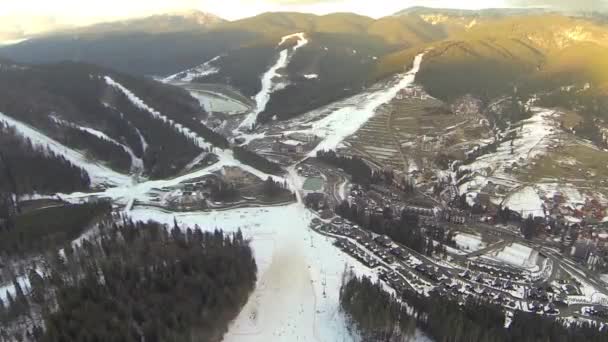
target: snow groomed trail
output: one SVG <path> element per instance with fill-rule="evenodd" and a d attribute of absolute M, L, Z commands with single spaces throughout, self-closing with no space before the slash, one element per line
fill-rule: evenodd
<path fill-rule="evenodd" d="M 197 66 L 172 75 L 162 79 L 162 82 L 168 83 L 171 82 L 192 82 L 194 79 L 218 73 L 221 70 L 217 67 L 211 64 L 219 60 L 223 56 L 217 56 L 212 59 L 203 63 L 203 64 Z"/>
<path fill-rule="evenodd" d="M 262 87 L 258 94 L 255 97 L 256 106 L 254 111 L 247 115 L 238 128 L 240 130 L 248 130 L 255 126 L 259 114 L 265 110 L 272 94 L 274 92 L 285 86 L 285 83 L 276 83 L 275 79 L 281 75 L 277 71 L 286 67 L 298 49 L 308 44 L 308 40 L 306 38 L 304 33 L 296 33 L 294 34 L 283 37 L 278 45 L 280 47 L 290 39 L 297 38 L 297 43 L 294 47 L 281 50 L 278 59 L 272 67 L 262 76 L 261 81 Z"/>
<path fill-rule="evenodd" d="M 342 141 L 359 130 L 368 120 L 374 116 L 378 108 L 394 99 L 400 91 L 414 84 L 416 76 L 419 70 L 423 59 L 424 52 L 415 57 L 412 69 L 406 73 L 396 77 L 396 81 L 388 88 L 384 88 L 367 94 L 362 104 L 353 104 L 339 108 L 323 118 L 317 121 L 312 123 L 311 128 L 301 132 L 317 135 L 323 139 L 319 145 L 314 150 L 310 152 L 309 156 L 316 156 L 317 151 L 323 150 L 336 149 Z"/>
<path fill-rule="evenodd" d="M 62 156 L 75 165 L 85 170 L 89 176 L 93 186 L 124 186 L 132 184 L 131 176 L 119 173 L 103 165 L 98 164 L 86 158 L 84 154 L 78 151 L 72 149 L 54 140 L 30 126 L 0 112 L 0 121 L 1 121 L 13 127 L 24 137 L 30 139 L 33 145 L 43 149 L 47 148 L 55 154 Z"/>

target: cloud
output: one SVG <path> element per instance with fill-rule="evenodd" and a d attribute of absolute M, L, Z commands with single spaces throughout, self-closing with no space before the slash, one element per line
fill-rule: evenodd
<path fill-rule="evenodd" d="M 569 11 L 604 11 L 608 10 L 608 0 L 509 0 L 509 4 L 516 7 L 543 7 Z"/>

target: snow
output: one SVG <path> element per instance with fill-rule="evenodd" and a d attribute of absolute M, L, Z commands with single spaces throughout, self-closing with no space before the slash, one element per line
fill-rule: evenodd
<path fill-rule="evenodd" d="M 461 233 L 454 236 L 454 240 L 457 246 L 462 250 L 473 252 L 482 249 L 486 247 L 486 245 L 479 236 Z"/>
<path fill-rule="evenodd" d="M 195 67 L 175 74 L 167 77 L 161 81 L 168 83 L 177 81 L 186 82 L 192 82 L 194 79 L 214 74 L 219 72 L 221 70 L 219 68 L 212 65 L 212 63 L 220 59 L 223 56 L 217 56 L 210 60 L 202 64 Z"/>
<path fill-rule="evenodd" d="M 268 174 L 258 170 L 235 159 L 232 150 L 222 150 L 216 149 L 214 153 L 220 158 L 218 162 L 206 168 L 180 176 L 174 178 L 163 180 L 156 180 L 148 181 L 136 184 L 119 186 L 114 188 L 107 189 L 101 192 L 95 193 L 82 193 L 64 194 L 60 195 L 63 200 L 78 200 L 92 196 L 110 198 L 119 203 L 126 204 L 133 199 L 147 201 L 151 199 L 151 190 L 174 187 L 181 183 L 220 171 L 227 166 L 231 166 L 238 167 L 264 180 L 271 176 L 275 181 L 283 183 L 285 180 L 284 178 Z"/>
<path fill-rule="evenodd" d="M 19 38 L 21 39 L 16 39 L 0 41 L 0 46 L 3 46 L 16 45 L 29 40 L 31 38 Z"/>
<path fill-rule="evenodd" d="M 300 204 L 294 204 L 279 208 L 254 208 L 204 213 L 167 213 L 152 209 L 135 209 L 129 213 L 132 218 L 138 220 L 152 219 L 171 226 L 175 217 L 179 224 L 191 226 L 197 224 L 204 229 L 220 228 L 229 232 L 241 229 L 245 237 L 250 238 L 259 270 L 256 289 L 224 338 L 224 342 L 271 341 L 354 341 L 358 338 L 348 331 L 345 318 L 339 311 L 339 291 L 343 272 L 351 268 L 359 276 L 366 275 L 376 280 L 376 274 L 332 245 L 333 239 L 319 235 L 307 228 L 313 215 Z"/>
<path fill-rule="evenodd" d="M 193 89 L 187 89 L 194 98 L 196 98 L 207 113 L 217 112 L 231 114 L 240 114 L 246 112 L 249 107 L 241 102 L 222 94 L 209 91 L 201 91 Z"/>
<path fill-rule="evenodd" d="M 516 243 L 509 246 L 507 246 L 490 258 L 492 259 L 507 263 L 513 266 L 520 267 L 528 269 L 533 269 L 538 268 L 537 264 L 537 260 L 539 256 L 538 252 L 526 246 Z"/>
<path fill-rule="evenodd" d="M 4 122 L 13 127 L 23 136 L 30 139 L 33 145 L 42 148 L 47 148 L 58 155 L 62 156 L 73 164 L 85 170 L 90 177 L 92 185 L 96 186 L 107 185 L 112 185 L 123 186 L 132 183 L 131 178 L 127 175 L 119 173 L 105 166 L 98 164 L 91 160 L 87 159 L 83 153 L 72 149 L 48 137 L 42 133 L 28 125 L 10 117 L 0 112 L 0 121 Z"/>
<path fill-rule="evenodd" d="M 284 68 L 289 64 L 290 60 L 298 49 L 308 44 L 308 40 L 306 38 L 304 33 L 295 33 L 297 34 L 288 35 L 283 37 L 278 45 L 280 47 L 287 41 L 293 38 L 297 38 L 298 40 L 297 44 L 291 49 L 284 49 L 280 51 L 278 60 L 275 63 L 261 78 L 262 87 L 258 94 L 255 97 L 256 106 L 255 110 L 246 116 L 239 126 L 239 129 L 249 129 L 255 125 L 257 121 L 258 115 L 264 111 L 270 99 L 271 94 L 285 86 L 280 83 L 275 83 L 274 80 L 281 75 L 277 72 Z"/>
<path fill-rule="evenodd" d="M 297 146 L 302 145 L 302 142 L 296 140 L 292 140 L 288 139 L 289 140 L 285 140 L 281 141 L 281 143 L 292 146 Z"/>
<path fill-rule="evenodd" d="M 177 131 L 185 136 L 194 140 L 198 147 L 207 150 L 211 150 L 212 145 L 205 141 L 204 139 L 194 132 L 180 124 L 175 122 L 153 108 L 149 106 L 140 98 L 128 89 L 108 76 L 105 76 L 105 80 L 108 85 L 114 87 L 125 95 L 131 102 L 136 107 L 147 112 L 153 117 L 169 124 L 177 130 Z"/>
<path fill-rule="evenodd" d="M 144 154 L 146 152 L 149 145 L 148 144 L 141 132 L 138 128 L 134 127 L 134 128 L 140 139 L 140 140 Z"/>
<path fill-rule="evenodd" d="M 504 201 L 504 206 L 512 210 L 521 214 L 524 218 L 532 215 L 535 217 L 544 217 L 544 203 L 535 190 L 531 186 L 527 186 L 509 195 L 509 197 Z"/>
<path fill-rule="evenodd" d="M 476 177 L 460 186 L 460 194 L 479 189 L 487 184 L 489 176 L 494 183 L 505 183 L 506 187 L 519 184 L 510 171 L 515 167 L 520 168 L 528 164 L 536 158 L 545 154 L 549 146 L 557 139 L 556 134 L 557 130 L 556 125 L 557 111 L 538 107 L 532 107 L 533 116 L 520 122 L 518 127 L 513 128 L 503 134 L 512 133 L 516 135 L 515 140 L 506 140 L 498 145 L 496 152 L 483 155 L 479 157 L 472 163 L 458 168 L 462 170 L 469 170 L 482 176 Z M 493 140 L 488 140 L 484 144 L 490 144 Z M 483 178 L 480 182 L 479 177 Z"/>
<path fill-rule="evenodd" d="M 11 283 L 1 286 L 0 287 L 0 298 L 6 306 L 7 303 L 8 293 L 10 293 L 11 297 L 15 299 L 16 291 L 15 286 Z M 27 291 L 30 286 L 29 278 L 26 276 L 21 276 L 16 278 L 18 283 L 19 283 L 24 292 L 28 292 Z"/>
<path fill-rule="evenodd" d="M 335 149 L 344 139 L 353 134 L 371 118 L 379 107 L 391 101 L 397 95 L 399 91 L 414 83 L 416 75 L 419 70 L 424 54 L 419 54 L 414 61 L 413 68 L 405 74 L 398 76 L 398 81 L 389 88 L 372 92 L 366 96 L 363 103 L 354 103 L 348 106 L 344 106 L 334 111 L 325 117 L 313 123 L 311 128 L 301 132 L 305 133 L 314 134 L 324 139 L 314 150 L 310 152 L 309 156 L 315 156 L 317 151 Z"/>
<path fill-rule="evenodd" d="M 90 134 L 102 140 L 104 140 L 120 147 L 129 154 L 132 162 L 131 171 L 134 172 L 140 172 L 144 170 L 144 165 L 143 160 L 135 155 L 131 147 L 121 143 L 102 132 L 91 128 L 78 125 L 59 119 L 55 117 L 52 117 L 53 121 L 54 121 L 58 124 L 75 128 Z M 140 134 L 140 138 L 143 139 L 143 138 Z"/>

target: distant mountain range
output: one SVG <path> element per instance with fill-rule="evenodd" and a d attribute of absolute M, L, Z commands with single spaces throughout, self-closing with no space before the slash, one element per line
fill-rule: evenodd
<path fill-rule="evenodd" d="M 279 46 L 282 37 L 302 32 L 309 42 L 290 57 L 286 66 L 276 71 L 280 78 L 265 109 L 259 117 L 263 122 L 276 116 L 280 119 L 289 118 L 359 92 L 374 83 L 407 69 L 416 54 L 425 50 L 431 50 L 424 60 L 418 79 L 432 95 L 448 101 L 468 93 L 483 97 L 497 96 L 516 85 L 537 89 L 572 82 L 591 82 L 599 88 L 608 88 L 608 74 L 604 65 L 607 59 L 608 26 L 602 16 L 571 17 L 540 9 L 492 9 L 476 11 L 415 7 L 378 20 L 356 14 L 340 13 L 321 16 L 299 13 L 269 13 L 231 22 L 200 12 L 176 13 L 60 31 L 37 37 L 22 43 L 0 48 L 0 55 L 22 63 L 54 63 L 62 61 L 87 62 L 129 74 L 166 77 L 188 70 L 206 70 L 209 62 L 213 70 L 188 78 L 192 82 L 228 84 L 251 98 L 262 89 L 261 78 L 293 42 Z"/>

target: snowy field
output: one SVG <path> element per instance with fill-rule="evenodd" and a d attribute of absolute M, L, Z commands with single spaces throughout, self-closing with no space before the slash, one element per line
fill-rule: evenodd
<path fill-rule="evenodd" d="M 476 159 L 473 163 L 460 167 L 461 170 L 469 170 L 478 175 L 460 186 L 459 190 L 461 194 L 472 192 L 476 193 L 490 181 L 511 188 L 517 188 L 520 184 L 510 171 L 515 166 L 520 168 L 547 152 L 547 150 L 557 139 L 556 121 L 559 115 L 553 110 L 536 107 L 532 107 L 533 115 L 530 119 L 524 120 L 516 127 L 507 132 L 516 134 L 515 139 L 502 142 L 497 148 L 496 152 L 483 155 Z M 535 206 L 534 210 L 538 213 L 539 208 Z"/>
<path fill-rule="evenodd" d="M 242 103 L 231 98 L 218 93 L 214 93 L 192 89 L 187 89 L 192 96 L 198 100 L 200 104 L 205 110 L 208 113 L 218 112 L 222 113 L 231 114 L 235 114 L 242 113 L 248 110 L 248 107 Z"/>
<path fill-rule="evenodd" d="M 210 60 L 202 64 L 195 67 L 175 74 L 162 79 L 163 82 L 167 83 L 179 81 L 184 82 L 192 82 L 194 79 L 218 73 L 220 70 L 219 68 L 213 65 L 213 63 L 219 60 L 222 56 L 217 56 Z"/>
<path fill-rule="evenodd" d="M 503 205 L 507 207 L 511 210 L 521 214 L 524 219 L 530 215 L 536 217 L 545 217 L 544 206 L 544 202 L 533 187 L 527 186 L 509 195 L 506 199 Z"/>
<path fill-rule="evenodd" d="M 538 263 L 539 255 L 538 251 L 523 245 L 515 243 L 506 247 L 500 251 L 484 256 L 485 258 L 504 263 L 517 267 L 527 269 L 533 271 L 539 269 Z"/>
<path fill-rule="evenodd" d="M 460 233 L 454 236 L 454 240 L 459 249 L 469 252 L 474 252 L 478 250 L 482 249 L 486 247 L 486 243 L 483 242 L 479 236 L 475 235 Z"/>

